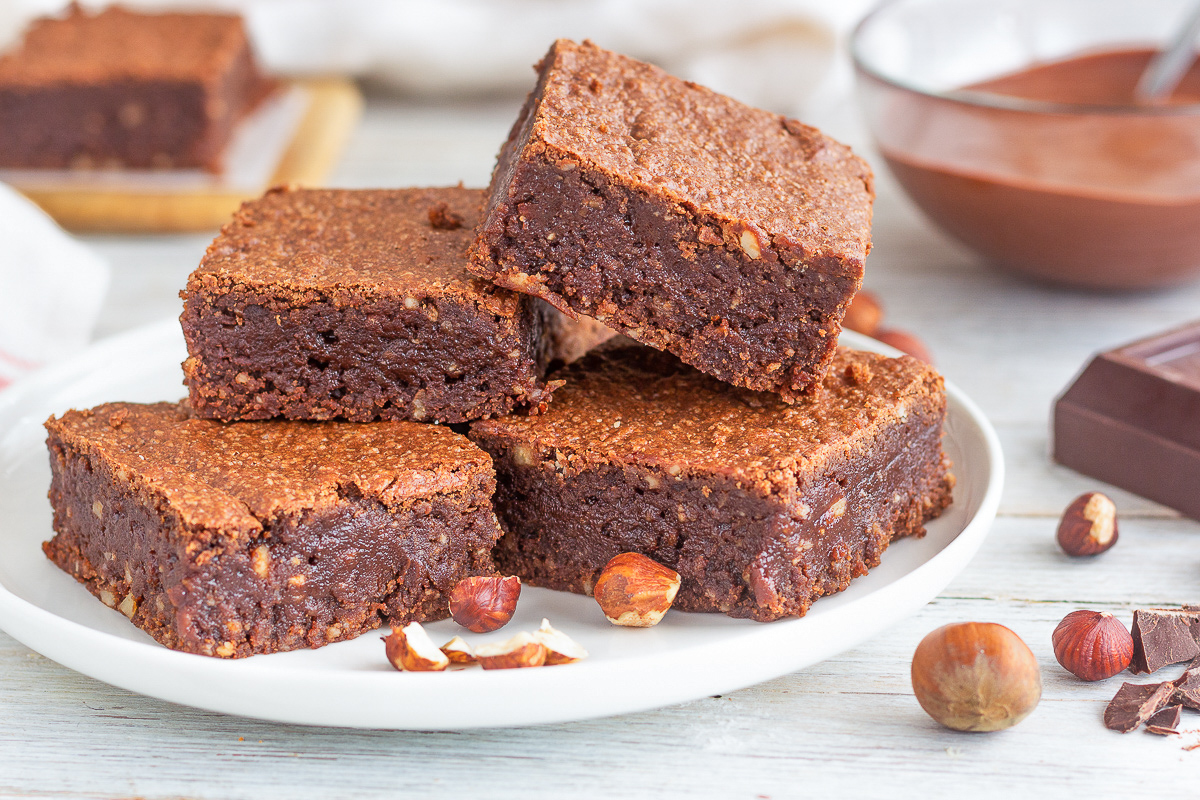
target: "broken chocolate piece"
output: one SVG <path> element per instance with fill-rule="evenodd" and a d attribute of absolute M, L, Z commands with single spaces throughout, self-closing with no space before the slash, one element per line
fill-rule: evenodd
<path fill-rule="evenodd" d="M 1174 682 L 1175 690 L 1170 702 L 1180 704 L 1189 708 L 1200 711 L 1200 672 L 1193 672 L 1190 667 L 1181 677 Z"/>
<path fill-rule="evenodd" d="M 1152 673 L 1164 666 L 1194 659 L 1200 656 L 1200 646 L 1195 637 L 1200 630 L 1200 612 L 1185 611 L 1181 609 L 1139 609 L 1134 612 L 1132 634 L 1134 642 L 1134 655 L 1129 670 L 1135 674 Z"/>
<path fill-rule="evenodd" d="M 1173 728 L 1151 725 L 1148 724 L 1145 729 L 1145 732 L 1160 735 L 1177 735 L 1181 732 Z"/>
<path fill-rule="evenodd" d="M 1171 698 L 1174 692 L 1174 681 L 1155 684 L 1141 684 L 1123 683 L 1104 713 L 1104 725 L 1110 729 L 1124 733 L 1135 729 L 1161 709 Z"/>
<path fill-rule="evenodd" d="M 1146 723 L 1147 732 L 1163 735 L 1178 734 L 1178 727 L 1181 717 L 1182 705 L 1172 705 L 1162 709 L 1151 716 Z"/>

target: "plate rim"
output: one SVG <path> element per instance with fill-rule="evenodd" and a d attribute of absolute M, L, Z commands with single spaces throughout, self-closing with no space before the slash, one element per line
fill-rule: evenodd
<path fill-rule="evenodd" d="M 62 616 L 16 595 L 0 580 L 0 628 L 22 644 L 75 671 L 132 692 L 196 708 L 281 723 L 400 730 L 455 730 L 547 724 L 632 713 L 742 688 L 813 665 L 865 641 L 926 605 L 963 570 L 982 544 L 998 512 L 1005 476 L 1004 458 L 996 432 L 979 407 L 950 381 L 945 381 L 949 412 L 960 414 L 983 442 L 989 476 L 976 512 L 940 551 L 886 584 L 823 615 L 747 625 L 745 636 L 752 636 L 756 651 L 769 650 L 775 657 L 758 659 L 739 669 L 711 662 L 707 680 L 681 680 L 649 690 L 643 685 L 622 695 L 615 705 L 605 692 L 592 692 L 581 701 L 570 692 L 603 671 L 605 680 L 643 677 L 648 668 L 671 673 L 726 646 L 729 636 L 675 647 L 669 651 L 572 665 L 570 670 L 466 671 L 447 684 L 464 705 L 481 704 L 475 717 L 465 720 L 450 714 L 443 719 L 418 714 L 412 719 L 393 719 L 391 713 L 343 714 L 341 705 L 327 701 L 273 711 L 255 705 L 252 698 L 219 694 L 212 685 L 238 678 L 311 692 L 313 685 L 336 683 L 342 694 L 357 694 L 396 701 L 403 717 L 405 695 L 430 690 L 429 676 L 412 673 L 400 682 L 388 671 L 327 670 L 310 673 L 252 659 L 220 660 L 170 650 L 159 644 L 123 638 Z M 17 381 L 0 394 L 0 422 L 8 423 L 13 409 L 38 396 L 38 386 L 51 386 L 86 375 L 106 355 L 139 343 L 149 348 L 166 346 L 179 332 L 177 318 L 172 317 L 102 339 L 74 356 Z M 873 624 L 857 627 L 851 635 L 831 635 L 813 651 L 797 645 L 794 627 L 803 621 L 808 628 L 838 628 L 838 621 L 874 607 Z M 494 701 L 497 694 L 521 695 L 531 690 L 548 699 L 542 708 L 522 711 Z M 873 339 L 846 330 L 842 343 L 895 356 L 899 351 Z M 176 681 L 147 688 L 144 673 L 157 670 L 172 674 Z M 221 682 L 207 680 L 214 671 L 228 673 Z M 137 671 L 120 671 L 131 663 L 141 665 Z"/>

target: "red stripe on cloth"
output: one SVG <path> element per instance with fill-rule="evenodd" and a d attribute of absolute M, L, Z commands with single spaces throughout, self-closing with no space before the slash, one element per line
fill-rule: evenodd
<path fill-rule="evenodd" d="M 40 366 L 39 363 L 20 358 L 4 351 L 0 349 L 0 360 L 4 361 L 23 370 L 31 370 Z"/>

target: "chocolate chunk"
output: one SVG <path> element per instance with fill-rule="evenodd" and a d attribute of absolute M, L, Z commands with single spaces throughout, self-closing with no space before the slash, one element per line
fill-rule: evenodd
<path fill-rule="evenodd" d="M 1195 672 L 1190 669 L 1174 682 L 1175 690 L 1170 702 L 1179 704 L 1195 710 L 1200 710 L 1200 672 Z"/>
<path fill-rule="evenodd" d="M 1195 637 L 1200 630 L 1200 612 L 1186 611 L 1179 609 L 1139 609 L 1134 612 L 1132 634 L 1134 642 L 1134 654 L 1130 668 L 1134 674 L 1152 673 L 1164 666 L 1194 659 L 1200 656 L 1200 646 Z"/>
<path fill-rule="evenodd" d="M 1145 729 L 1145 732 L 1160 735 L 1178 735 L 1179 731 L 1173 728 L 1151 725 L 1148 724 Z"/>
<path fill-rule="evenodd" d="M 1172 698 L 1175 688 L 1174 681 L 1155 684 L 1139 684 L 1123 683 L 1104 713 L 1104 725 L 1110 729 L 1125 733 L 1135 729 L 1161 709 Z"/>
<path fill-rule="evenodd" d="M 1163 735 L 1177 734 L 1182 710 L 1182 705 L 1172 705 L 1158 711 L 1149 718 L 1146 723 L 1147 732 Z"/>
<path fill-rule="evenodd" d="M 1058 463 L 1169 506 L 1192 518 L 1200 519 L 1200 426 L 1195 424 L 1200 408 L 1200 320 L 1184 326 L 1096 355 L 1055 403 L 1053 457 Z"/>

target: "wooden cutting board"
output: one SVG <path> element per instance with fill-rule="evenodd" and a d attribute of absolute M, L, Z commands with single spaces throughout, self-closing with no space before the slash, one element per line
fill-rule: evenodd
<path fill-rule="evenodd" d="M 355 84 L 343 79 L 321 79 L 296 82 L 307 92 L 308 105 L 270 180 L 255 191 L 222 189 L 179 192 L 72 186 L 68 188 L 17 188 L 55 218 L 64 227 L 79 232 L 113 232 L 130 233 L 203 231 L 217 228 L 227 220 L 243 201 L 259 195 L 272 185 L 287 184 L 319 186 L 334 166 L 361 113 L 362 98 Z"/>

